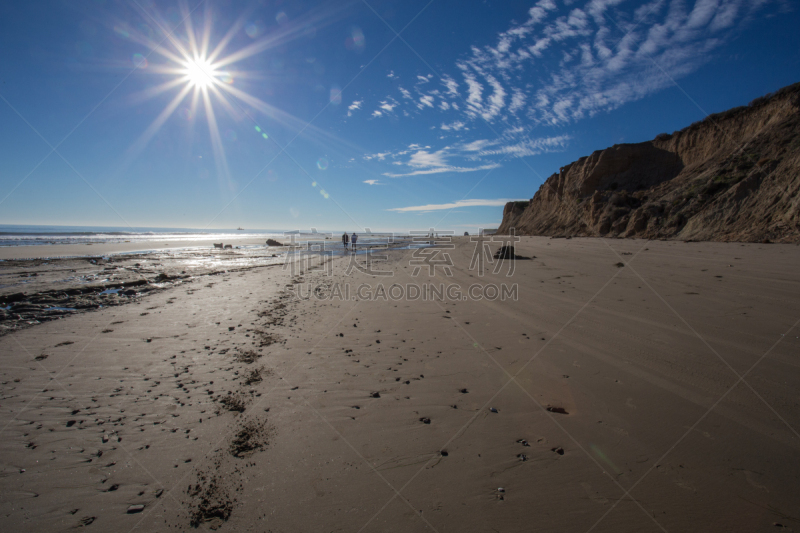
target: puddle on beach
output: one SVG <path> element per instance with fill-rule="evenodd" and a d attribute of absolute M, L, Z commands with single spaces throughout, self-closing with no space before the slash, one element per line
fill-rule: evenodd
<path fill-rule="evenodd" d="M 110 294 L 117 294 L 119 293 L 121 289 L 117 288 L 111 288 L 103 291 L 98 294 L 100 296 Z"/>

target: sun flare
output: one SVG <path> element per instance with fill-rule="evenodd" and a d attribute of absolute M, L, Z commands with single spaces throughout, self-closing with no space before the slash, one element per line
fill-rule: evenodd
<path fill-rule="evenodd" d="M 217 73 L 215 68 L 207 59 L 201 58 L 196 58 L 185 62 L 185 74 L 189 84 L 200 89 L 205 89 L 212 85 L 217 81 L 216 77 Z"/>

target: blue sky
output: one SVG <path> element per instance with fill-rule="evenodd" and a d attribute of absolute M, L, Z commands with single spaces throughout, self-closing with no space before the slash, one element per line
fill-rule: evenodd
<path fill-rule="evenodd" d="M 464 1 L 373 0 L 345 2 L 88 0 L 84 1 L 3 2 L 0 6 L 0 201 L 0 223 L 215 228 L 392 230 L 451 229 L 461 232 L 498 225 L 506 200 L 531 198 L 546 177 L 573 160 L 616 143 L 644 141 L 800 80 L 800 12 L 789 0 L 658 0 L 642 2 L 614 0 Z"/>

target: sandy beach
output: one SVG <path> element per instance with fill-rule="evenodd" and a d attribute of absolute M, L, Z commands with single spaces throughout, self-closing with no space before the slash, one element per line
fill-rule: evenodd
<path fill-rule="evenodd" d="M 95 304 L 37 324 L 34 317 L 0 336 L 2 363 L 0 511 L 7 531 L 66 531 L 77 527 L 118 531 L 217 529 L 232 531 L 795 531 L 800 529 L 800 375 L 798 371 L 800 347 L 800 247 L 793 245 L 524 237 L 516 245 L 516 259 L 488 265 L 483 276 L 471 266 L 475 244 L 466 238 L 454 238 L 449 263 L 414 273 L 418 251 L 393 249 L 378 257 L 360 255 L 296 261 L 288 268 L 265 247 L 264 261 L 185 256 L 112 256 L 108 265 L 90 259 L 14 261 L 6 254 L 3 272 L 31 283 L 3 288 L 0 299 L 16 293 L 43 294 L 73 269 L 71 287 L 120 285 L 116 294 L 78 293 Z M 41 248 L 42 257 L 75 254 Z"/>

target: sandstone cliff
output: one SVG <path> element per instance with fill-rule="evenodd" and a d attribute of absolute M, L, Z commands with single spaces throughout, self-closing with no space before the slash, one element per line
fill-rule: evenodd
<path fill-rule="evenodd" d="M 529 202 L 512 202 L 506 205 L 498 234 L 508 234 L 512 228 L 521 235 L 606 236 L 695 240 L 800 242 L 800 87 L 798 83 L 756 100 L 745 106 L 714 115 L 673 134 L 662 134 L 648 142 L 616 145 L 569 164 L 548 178 Z"/>

